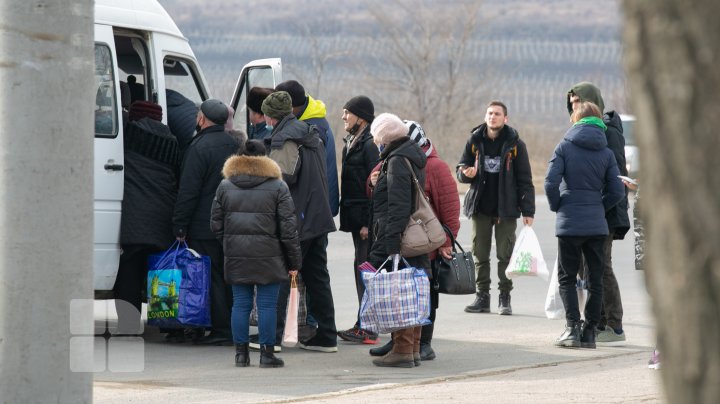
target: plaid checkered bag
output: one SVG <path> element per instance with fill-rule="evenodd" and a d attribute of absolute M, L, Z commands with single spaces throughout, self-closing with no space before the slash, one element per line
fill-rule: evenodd
<path fill-rule="evenodd" d="M 362 271 L 362 275 L 366 290 L 361 303 L 360 322 L 360 327 L 367 330 L 378 333 L 387 333 L 408 328 L 430 324 L 429 318 L 430 310 L 430 293 L 428 277 L 423 269 L 412 267 L 405 261 L 407 267 L 403 269 L 397 269 L 397 263 L 393 266 L 394 270 L 390 272 L 383 269 L 374 273 Z"/>

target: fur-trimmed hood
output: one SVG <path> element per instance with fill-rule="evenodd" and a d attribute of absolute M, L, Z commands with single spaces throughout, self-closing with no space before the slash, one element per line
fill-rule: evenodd
<path fill-rule="evenodd" d="M 271 159 L 265 156 L 252 156 L 234 155 L 227 159 L 224 165 L 222 172 L 225 179 L 231 179 L 231 177 L 238 177 L 242 176 L 253 177 L 259 177 L 263 179 L 273 178 L 282 179 L 280 167 Z"/>

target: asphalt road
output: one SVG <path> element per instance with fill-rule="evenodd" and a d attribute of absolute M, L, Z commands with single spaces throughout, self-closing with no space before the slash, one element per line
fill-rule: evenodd
<path fill-rule="evenodd" d="M 496 272 L 492 276 L 492 314 L 470 314 L 463 311 L 464 306 L 472 302 L 474 296 L 441 295 L 433 343 L 438 358 L 411 369 L 378 368 L 372 365 L 368 350 L 371 346 L 339 342 L 339 352 L 331 354 L 304 351 L 297 348 L 284 348 L 280 356 L 286 363 L 282 369 L 262 369 L 258 368 L 259 353 L 252 353 L 250 368 L 235 368 L 233 347 L 202 347 L 189 344 L 165 344 L 156 330 L 148 328 L 144 336 L 144 354 L 137 355 L 144 363 L 140 372 L 97 372 L 94 378 L 94 403 L 179 401 L 184 402 L 244 402 L 300 400 L 331 394 L 367 389 L 380 391 L 389 386 L 422 385 L 426 382 L 550 366 L 623 357 L 631 358 L 634 362 L 643 362 L 654 344 L 653 325 L 642 272 L 634 270 L 632 231 L 626 239 L 614 242 L 613 253 L 614 268 L 620 285 L 624 308 L 624 327 L 628 339 L 626 347 L 600 348 L 593 350 L 574 350 L 553 348 L 553 341 L 564 329 L 564 320 L 547 320 L 543 311 L 548 283 L 540 278 L 520 278 L 515 280 L 512 295 L 513 316 L 500 316 L 494 313 L 497 305 Z M 330 235 L 328 253 L 338 329 L 349 328 L 354 322 L 358 306 L 352 275 L 353 245 L 349 234 L 337 232 Z M 548 209 L 545 196 L 538 196 L 534 228 L 542 247 L 548 267 L 552 268 L 556 256 L 557 244 L 554 234 L 555 216 Z M 463 247 L 469 247 L 471 226 L 467 219 L 463 219 L 459 239 Z M 436 402 L 447 401 L 451 397 L 439 395 Z M 388 336 L 383 335 L 380 343 L 386 343 Z M 503 397 L 500 390 L 494 397 Z"/>

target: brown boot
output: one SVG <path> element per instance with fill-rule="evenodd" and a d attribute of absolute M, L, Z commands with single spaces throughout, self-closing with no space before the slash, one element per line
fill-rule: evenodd
<path fill-rule="evenodd" d="M 413 357 L 415 366 L 421 366 L 420 346 L 421 348 L 421 333 L 422 327 L 413 327 Z"/>
<path fill-rule="evenodd" d="M 393 367 L 410 368 L 414 367 L 414 358 L 412 353 L 406 354 L 397 353 L 392 351 L 385 356 L 377 358 L 372 361 L 374 365 L 382 367 Z"/>

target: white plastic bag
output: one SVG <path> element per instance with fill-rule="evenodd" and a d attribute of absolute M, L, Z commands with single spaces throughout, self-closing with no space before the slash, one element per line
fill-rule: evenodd
<path fill-rule="evenodd" d="M 552 273 L 545 304 L 545 311 L 547 319 L 565 319 L 565 310 L 559 290 L 558 271 L 558 258 L 556 258 Z M 577 279 L 576 286 L 576 291 L 578 298 L 579 310 L 582 318 L 584 318 L 584 310 L 587 298 L 587 291 L 585 281 L 581 279 Z"/>
<path fill-rule="evenodd" d="M 520 276 L 539 276 L 547 281 L 549 275 L 545 261 L 536 235 L 531 226 L 524 226 L 514 247 L 510 261 L 505 273 L 508 278 L 512 278 Z"/>
<path fill-rule="evenodd" d="M 558 269 L 558 259 L 556 258 L 552 273 L 552 274 L 545 303 L 545 311 L 547 319 L 565 319 L 565 309 L 559 292 Z"/>

